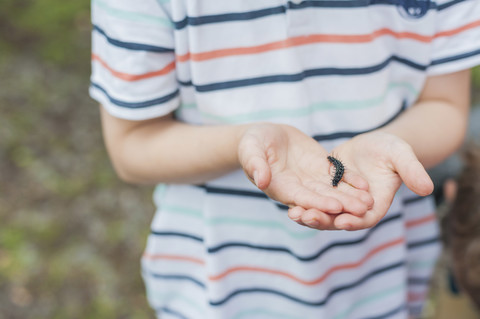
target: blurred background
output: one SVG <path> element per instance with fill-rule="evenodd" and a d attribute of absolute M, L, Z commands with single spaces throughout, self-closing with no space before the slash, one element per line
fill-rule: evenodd
<path fill-rule="evenodd" d="M 126 185 L 118 180 L 111 167 L 102 141 L 98 106 L 88 95 L 90 64 L 90 16 L 88 0 L 65 1 L 53 0 L 3 0 L 0 15 L 0 318 L 14 319 L 19 318 L 154 318 L 147 304 L 140 275 L 140 259 L 145 243 L 154 209 L 151 199 L 152 188 Z M 480 103 L 480 69 L 476 68 L 473 76 L 475 104 Z M 434 296 L 429 305 L 425 318 L 434 318 L 439 298 Z"/>
<path fill-rule="evenodd" d="M 90 64 L 90 2 L 86 0 L 67 1 L 51 0 L 2 0 L 0 12 L 0 319 L 31 318 L 154 318 L 145 299 L 139 264 L 154 211 L 150 187 L 129 186 L 119 181 L 112 170 L 102 141 L 98 105 L 88 95 Z"/>

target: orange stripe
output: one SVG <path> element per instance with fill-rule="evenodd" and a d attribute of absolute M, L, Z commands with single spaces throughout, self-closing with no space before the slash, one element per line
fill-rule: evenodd
<path fill-rule="evenodd" d="M 151 260 L 165 259 L 168 260 L 178 260 L 190 262 L 199 264 L 204 265 L 205 263 L 203 260 L 194 258 L 193 257 L 174 255 L 159 255 L 161 254 L 154 255 L 146 253 L 143 253 L 143 258 Z"/>
<path fill-rule="evenodd" d="M 435 213 L 433 213 L 425 217 L 413 220 L 406 222 L 406 227 L 408 228 L 420 225 L 437 219 Z"/>
<path fill-rule="evenodd" d="M 340 270 L 351 269 L 359 267 L 363 264 L 369 259 L 380 252 L 388 248 L 393 246 L 398 245 L 404 242 L 404 238 L 399 238 L 399 239 L 386 243 L 378 247 L 371 251 L 363 258 L 358 262 L 340 265 L 333 267 L 327 271 L 324 275 L 317 279 L 309 281 L 298 278 L 291 274 L 277 270 L 255 267 L 247 267 L 249 266 L 237 267 L 231 268 L 224 272 L 218 275 L 214 276 L 209 276 L 209 280 L 216 281 L 221 279 L 232 273 L 242 271 L 267 273 L 284 277 L 288 278 L 305 285 L 315 285 L 320 283 L 333 273 Z"/>
<path fill-rule="evenodd" d="M 223 49 L 199 53 L 188 53 L 176 56 L 177 61 L 184 62 L 189 60 L 196 61 L 203 61 L 218 58 L 231 56 L 255 54 L 298 46 L 316 43 L 364 43 L 371 42 L 376 39 L 383 36 L 391 36 L 398 39 L 409 39 L 421 42 L 428 43 L 436 38 L 455 35 L 464 31 L 480 26 L 480 20 L 452 30 L 441 32 L 432 36 L 426 36 L 410 32 L 396 32 L 386 28 L 380 29 L 369 34 L 357 35 L 314 34 L 314 35 L 296 37 L 252 47 L 242 47 Z"/>
<path fill-rule="evenodd" d="M 452 36 L 467 30 L 475 28 L 480 26 L 480 20 L 478 20 L 464 26 L 451 30 L 447 31 L 443 31 L 438 33 L 433 37 L 437 38 L 440 37 Z"/>
<path fill-rule="evenodd" d="M 184 55 L 177 55 L 177 61 L 184 62 L 190 59 L 194 61 L 201 61 L 228 56 L 254 54 L 298 46 L 316 43 L 363 43 L 370 42 L 381 36 L 390 35 L 400 39 L 409 38 L 424 42 L 428 42 L 432 40 L 432 37 L 429 37 L 407 32 L 397 33 L 388 29 L 380 29 L 370 34 L 362 35 L 346 35 L 324 34 L 317 34 L 306 36 L 302 36 L 296 37 L 252 47 L 245 47 L 225 49 L 216 50 L 202 53 L 188 53 Z"/>
<path fill-rule="evenodd" d="M 411 302 L 417 302 L 425 300 L 426 296 L 426 294 L 425 292 L 421 293 L 409 292 L 408 295 L 408 301 Z"/>
<path fill-rule="evenodd" d="M 381 29 L 370 34 L 362 35 L 345 35 L 323 34 L 317 34 L 306 36 L 301 36 L 265 44 L 258 46 L 223 49 L 200 53 L 188 53 L 184 55 L 177 55 L 177 61 L 184 62 L 190 59 L 193 61 L 201 61 L 230 56 L 255 54 L 282 49 L 298 46 L 316 43 L 364 43 L 373 41 L 374 39 L 384 35 L 390 35 L 399 38 L 412 38 L 423 42 L 427 42 L 431 41 L 432 37 L 428 37 L 406 32 L 402 33 L 396 33 L 388 29 Z"/>
<path fill-rule="evenodd" d="M 163 75 L 167 74 L 175 69 L 175 61 L 171 62 L 162 69 L 157 71 L 149 72 L 144 74 L 136 75 L 129 74 L 120 72 L 113 69 L 103 60 L 97 55 L 93 54 L 91 55 L 92 60 L 97 61 L 105 68 L 110 71 L 112 75 L 125 81 L 136 81 Z"/>

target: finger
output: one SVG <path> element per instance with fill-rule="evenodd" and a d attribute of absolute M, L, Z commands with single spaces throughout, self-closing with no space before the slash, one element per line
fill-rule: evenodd
<path fill-rule="evenodd" d="M 343 207 L 343 211 L 341 212 L 345 212 L 358 216 L 362 216 L 366 213 L 368 209 L 368 205 L 357 198 L 354 197 L 344 193 L 338 190 L 335 190 L 337 191 L 331 192 L 331 196 L 335 198 L 342 203 Z"/>
<path fill-rule="evenodd" d="M 254 171 L 253 174 L 255 185 L 261 190 L 265 190 L 269 185 L 271 181 L 271 173 L 270 166 L 266 163 L 268 162 L 259 162 Z"/>
<path fill-rule="evenodd" d="M 243 147 L 240 157 L 240 161 L 245 172 L 247 176 L 258 188 L 262 190 L 266 189 L 269 185 L 271 181 L 271 170 L 268 164 L 267 157 L 264 150 L 258 146 L 254 142 L 247 145 L 250 147 Z"/>
<path fill-rule="evenodd" d="M 337 188 L 339 191 L 348 196 L 359 200 L 366 205 L 368 209 L 372 208 L 374 203 L 374 199 L 372 195 L 367 191 L 355 188 L 350 185 L 351 184 L 345 183 L 340 183 Z"/>
<path fill-rule="evenodd" d="M 366 179 L 361 176 L 353 171 L 346 169 L 342 181 L 348 184 L 357 189 L 367 191 L 369 190 L 369 185 Z"/>
<path fill-rule="evenodd" d="M 432 181 L 422 164 L 418 160 L 415 155 L 412 149 L 408 146 L 403 151 L 399 152 L 398 156 L 393 156 L 392 160 L 395 169 L 398 174 L 407 187 L 417 194 L 421 196 L 425 196 L 431 194 L 433 191 L 434 186 Z"/>
<path fill-rule="evenodd" d="M 301 218 L 303 213 L 305 212 L 305 209 L 299 206 L 295 206 L 288 209 L 288 217 L 294 221 L 304 226 L 306 225 L 303 223 Z"/>
<path fill-rule="evenodd" d="M 384 185 L 375 186 L 370 188 L 370 192 L 375 200 L 373 207 L 362 216 L 356 216 L 352 214 L 342 214 L 338 215 L 334 222 L 336 228 L 346 230 L 359 230 L 373 227 L 384 217 L 391 205 L 397 188 L 392 189 Z"/>
<path fill-rule="evenodd" d="M 379 216 L 373 211 L 368 211 L 365 215 L 361 217 L 350 214 L 340 214 L 335 216 L 334 225 L 338 229 L 350 231 L 359 230 L 373 227 L 375 225 L 380 221 L 383 216 Z"/>
<path fill-rule="evenodd" d="M 335 215 L 326 214 L 326 213 L 313 208 L 306 210 L 302 213 L 301 219 L 302 223 L 308 227 L 320 230 L 333 230 L 337 229 L 334 224 Z"/>
<path fill-rule="evenodd" d="M 325 185 L 318 182 L 312 189 L 317 193 L 325 194 L 324 195 L 335 199 L 340 202 L 343 208 L 342 212 L 347 212 L 359 216 L 361 216 L 365 214 L 371 205 L 373 201 L 370 194 L 364 191 L 356 189 L 352 187 L 345 183 L 341 183 L 336 187 L 329 185 Z M 325 212 L 330 213 L 330 212 L 324 210 Z"/>
<path fill-rule="evenodd" d="M 290 193 L 284 194 L 285 198 L 291 199 L 287 203 L 287 205 L 292 206 L 299 206 L 303 207 L 307 209 L 314 208 L 329 214 L 336 214 L 342 212 L 344 208 L 341 202 L 334 198 L 330 196 L 319 195 L 318 193 L 314 192 L 309 189 L 305 187 L 301 187 L 294 193 Z"/>
<path fill-rule="evenodd" d="M 344 212 L 348 212 L 360 216 L 366 213 L 368 209 L 372 207 L 373 203 L 373 197 L 367 192 L 369 188 L 368 182 L 358 174 L 351 171 L 345 171 L 338 185 L 331 187 L 331 191 L 327 195 L 334 197 L 340 201 L 344 208 Z M 332 174 L 336 174 L 336 170 L 332 165 L 330 169 Z M 351 183 L 359 187 L 357 190 Z"/>

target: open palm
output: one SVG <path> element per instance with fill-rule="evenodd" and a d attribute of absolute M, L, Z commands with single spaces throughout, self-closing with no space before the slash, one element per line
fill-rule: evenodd
<path fill-rule="evenodd" d="M 403 182 L 406 186 L 419 195 L 425 196 L 433 192 L 433 183 L 422 165 L 417 159 L 410 146 L 398 137 L 390 134 L 379 132 L 371 132 L 356 137 L 337 147 L 334 152 L 344 159 L 349 169 L 354 170 L 368 181 L 370 193 L 373 197 L 374 203 L 371 209 L 362 216 L 356 216 L 349 214 L 341 214 L 334 219 L 335 228 L 354 230 L 371 227 L 380 221 L 387 212 L 393 200 L 395 194 Z"/>
<path fill-rule="evenodd" d="M 331 182 L 332 178 L 331 165 L 327 158 L 328 152 L 314 140 L 300 131 L 290 126 L 284 125 L 263 124 L 254 126 L 245 133 L 239 144 L 239 160 L 247 176 L 262 190 L 271 198 L 279 201 L 293 208 L 300 215 L 295 220 L 316 228 L 325 229 L 324 227 L 316 227 L 316 223 L 321 223 L 322 218 L 330 218 L 335 214 L 345 212 L 360 217 L 364 215 L 374 202 L 368 191 L 368 184 L 358 175 L 354 173 L 345 175 L 346 180 L 357 187 L 346 184 L 333 187 Z M 309 219 L 313 219 L 311 224 Z"/>

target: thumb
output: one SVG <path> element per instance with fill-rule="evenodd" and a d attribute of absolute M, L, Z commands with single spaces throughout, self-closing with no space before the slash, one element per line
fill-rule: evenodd
<path fill-rule="evenodd" d="M 423 166 L 419 161 L 415 155 L 411 147 L 408 145 L 404 150 L 395 156 L 394 155 L 392 160 L 395 169 L 405 185 L 411 190 L 417 194 L 421 196 L 426 196 L 432 193 L 434 188 L 433 182 Z"/>
<path fill-rule="evenodd" d="M 257 141 L 252 140 L 248 141 L 244 141 L 240 144 L 239 149 L 239 160 L 242 167 L 249 180 L 255 184 L 259 189 L 264 190 L 268 187 L 271 181 L 271 171 L 270 167 L 268 163 L 267 156 L 265 150 L 262 146 L 262 144 Z"/>

